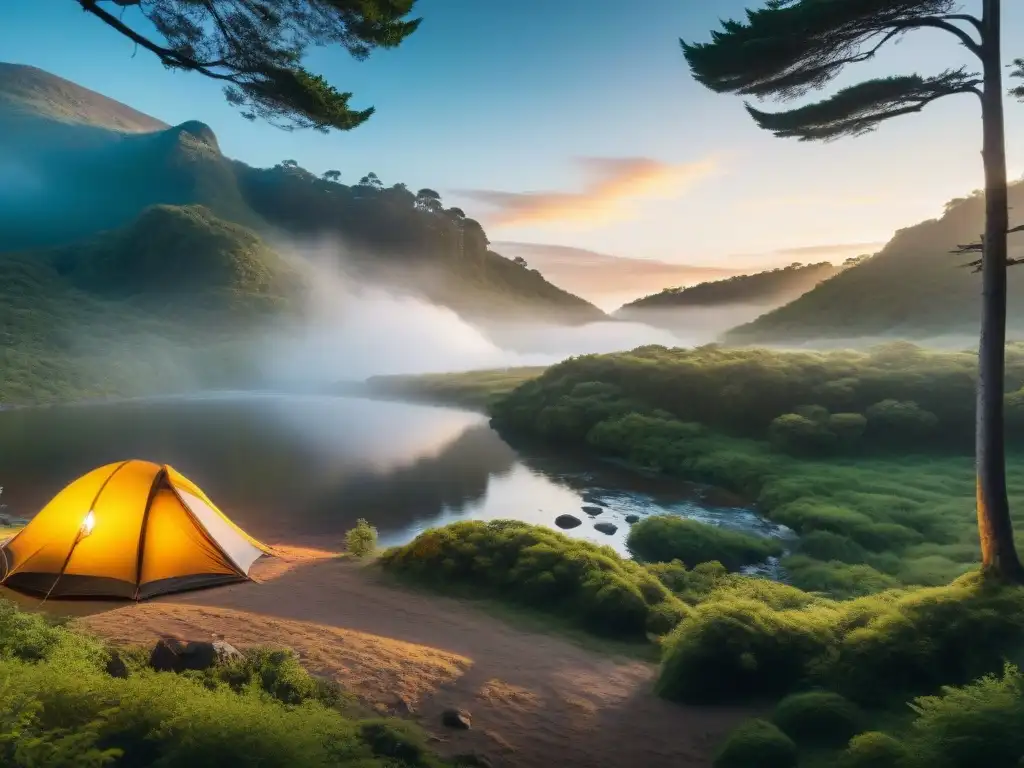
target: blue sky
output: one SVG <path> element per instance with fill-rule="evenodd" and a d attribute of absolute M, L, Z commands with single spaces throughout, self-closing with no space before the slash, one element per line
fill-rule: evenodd
<path fill-rule="evenodd" d="M 735 17 L 756 0 L 420 0 L 415 13 L 425 18 L 420 30 L 397 50 L 376 52 L 367 62 L 355 62 L 342 51 L 314 50 L 306 63 L 342 90 L 354 91 L 353 106 L 375 105 L 378 113 L 365 125 L 349 133 L 286 132 L 242 119 L 223 99 L 218 85 L 198 75 L 165 71 L 154 58 L 84 12 L 74 0 L 34 0 L 4 8 L 0 44 L 3 60 L 37 66 L 110 96 L 172 124 L 198 118 L 214 128 L 225 154 L 262 167 L 290 157 L 314 172 L 337 168 L 350 183 L 372 169 L 388 184 L 402 180 L 414 189 L 428 185 L 484 222 L 492 239 L 573 245 L 611 254 L 695 264 L 730 265 L 814 260 L 818 252 L 792 249 L 853 245 L 887 240 L 896 229 L 939 214 L 943 203 L 981 185 L 980 128 L 976 99 L 964 96 L 942 100 L 921 114 L 891 122 L 867 137 L 821 146 L 776 139 L 752 125 L 738 98 L 713 94 L 692 81 L 678 48 L 678 38 L 705 40 L 719 18 Z M 910 34 L 874 62 L 849 69 L 836 86 L 880 74 L 936 71 L 967 62 L 966 55 L 947 34 L 932 30 Z M 1024 166 L 1024 105 L 1007 101 L 1010 172 L 1016 178 Z M 1024 2 L 1004 2 L 1007 57 L 1024 37 Z M 585 193 L 601 173 L 610 179 L 603 192 Z M 641 183 L 613 183 L 615 173 L 634 174 Z M 981 0 L 964 0 L 964 8 L 975 12 Z M 130 8 L 124 20 L 138 23 Z"/>

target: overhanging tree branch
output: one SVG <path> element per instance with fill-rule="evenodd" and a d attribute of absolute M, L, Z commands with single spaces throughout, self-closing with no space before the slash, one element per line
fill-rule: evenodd
<path fill-rule="evenodd" d="M 749 104 L 745 105 L 748 112 L 760 127 L 784 138 L 796 138 L 802 141 L 818 140 L 827 141 L 846 136 L 860 135 L 874 129 L 880 122 L 895 117 L 920 111 L 928 104 L 942 97 L 963 93 L 976 93 L 980 82 L 974 75 L 960 69 L 947 71 L 935 77 L 925 78 L 918 75 L 890 77 L 867 81 L 841 90 L 824 100 L 793 109 L 774 113 L 758 110 Z"/>
<path fill-rule="evenodd" d="M 325 132 L 331 128 L 346 130 L 359 126 L 373 114 L 373 108 L 354 110 L 348 104 L 352 94 L 338 91 L 321 77 L 304 69 L 301 63 L 308 46 L 339 45 L 356 59 L 365 59 L 373 49 L 395 47 L 418 28 L 420 19 L 404 20 L 417 0 L 172 0 L 75 0 L 81 8 L 139 46 L 155 54 L 167 68 L 196 72 L 208 78 L 223 82 L 228 103 L 241 107 L 244 118 L 259 118 L 285 129 L 310 128 Z M 137 8 L 163 40 L 144 35 L 103 7 L 106 3 Z"/>
<path fill-rule="evenodd" d="M 965 30 L 955 25 L 956 20 L 971 23 L 980 31 L 980 22 L 972 16 L 958 13 L 957 0 L 850 0 L 842 2 L 821 2 L 817 0 L 789 0 L 781 3 L 769 3 L 766 8 L 747 10 L 745 21 L 723 21 L 721 31 L 713 31 L 710 43 L 690 44 L 680 39 L 684 55 L 696 80 L 713 91 L 787 100 L 801 96 L 828 83 L 848 64 L 862 62 L 873 57 L 884 44 L 906 32 L 928 27 L 943 30 L 955 37 L 980 59 L 981 45 Z"/>

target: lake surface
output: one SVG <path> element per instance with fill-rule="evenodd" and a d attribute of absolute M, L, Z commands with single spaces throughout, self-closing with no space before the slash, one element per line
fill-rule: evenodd
<path fill-rule="evenodd" d="M 488 426 L 486 416 L 455 409 L 342 397 L 220 392 L 202 396 L 0 411 L 0 484 L 7 513 L 29 518 L 67 483 L 101 464 L 135 458 L 170 464 L 198 484 L 239 525 L 266 542 L 340 548 L 344 533 L 360 517 L 377 526 L 382 546 L 404 543 L 426 528 L 463 519 L 513 518 L 551 526 L 559 513 L 575 514 L 584 524 L 566 533 L 625 551 L 626 515 L 673 513 L 737 529 L 778 536 L 787 532 L 760 519 L 737 499 L 664 478 L 650 478 L 604 462 L 516 451 Z M 592 528 L 600 520 L 619 526 L 611 537 Z M 603 511 L 592 518 L 582 511 L 582 505 L 601 506 Z"/>

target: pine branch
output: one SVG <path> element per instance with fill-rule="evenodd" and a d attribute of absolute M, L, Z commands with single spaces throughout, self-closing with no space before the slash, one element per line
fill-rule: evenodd
<path fill-rule="evenodd" d="M 884 44 L 914 29 L 935 28 L 955 36 L 963 46 L 980 58 L 981 44 L 954 22 L 967 22 L 980 31 L 980 23 L 975 17 L 959 13 L 957 0 L 845 0 L 838 2 L 815 0 L 792 0 L 749 11 L 744 22 L 732 20 L 722 22 L 720 31 L 712 32 L 712 42 L 696 44 L 680 41 L 684 55 L 695 78 L 712 91 L 783 100 L 795 98 L 822 87 L 838 75 L 846 65 L 870 60 Z"/>
<path fill-rule="evenodd" d="M 857 136 L 874 130 L 880 122 L 897 116 L 919 112 L 928 104 L 942 97 L 964 93 L 976 93 L 980 82 L 975 75 L 959 70 L 949 70 L 929 79 L 916 75 L 876 79 L 842 89 L 827 99 L 790 110 L 771 113 L 758 110 L 749 104 L 744 106 L 760 128 L 773 132 L 777 137 L 796 138 L 802 141 L 828 141 L 845 136 Z"/>
<path fill-rule="evenodd" d="M 949 252 L 957 255 L 975 252 L 979 253 L 983 253 L 983 237 L 978 242 L 966 244 L 958 244 L 956 248 Z M 972 272 L 981 272 L 982 264 L 983 259 L 979 257 L 978 259 L 959 266 L 966 268 L 972 268 Z M 1020 259 L 1006 258 L 1006 265 L 1011 266 L 1024 263 L 1024 258 Z M 1006 230 L 1008 234 L 1024 231 L 1024 225 L 1020 225 Z"/>

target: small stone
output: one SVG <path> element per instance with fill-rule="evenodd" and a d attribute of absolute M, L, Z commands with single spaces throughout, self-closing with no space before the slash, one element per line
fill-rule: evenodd
<path fill-rule="evenodd" d="M 471 727 L 471 716 L 467 711 L 458 709 L 447 709 L 442 714 L 442 724 L 449 728 L 464 730 L 469 730 Z"/>
<path fill-rule="evenodd" d="M 635 514 L 630 514 L 626 515 L 624 519 L 627 524 L 634 524 L 640 521 L 640 517 Z"/>
<path fill-rule="evenodd" d="M 150 655 L 149 666 L 156 671 L 165 672 L 177 672 L 183 670 L 182 657 L 186 645 L 183 641 L 172 637 L 166 637 L 157 641 Z"/>
<path fill-rule="evenodd" d="M 607 522 L 599 522 L 594 525 L 594 529 L 607 535 L 613 535 L 617 530 L 617 526 L 611 523 Z"/>
<path fill-rule="evenodd" d="M 571 529 L 581 525 L 581 520 L 574 516 L 569 514 L 562 514 L 555 518 L 555 525 L 563 529 Z"/>
<path fill-rule="evenodd" d="M 605 510 L 601 507 L 592 505 L 582 505 L 582 511 L 589 515 L 595 516 L 600 514 Z"/>

